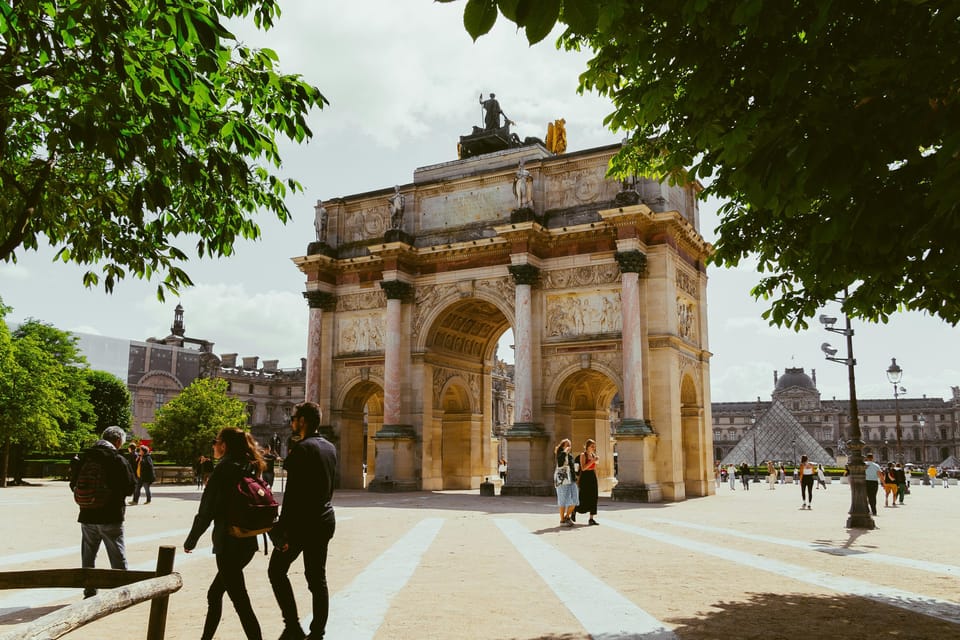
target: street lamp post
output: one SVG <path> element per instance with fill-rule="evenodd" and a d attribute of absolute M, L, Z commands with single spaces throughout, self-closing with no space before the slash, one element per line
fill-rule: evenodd
<path fill-rule="evenodd" d="M 926 453 L 925 444 L 925 418 L 922 413 L 919 418 L 920 427 L 921 443 L 921 455 L 920 464 L 923 465 L 925 464 Z"/>
<path fill-rule="evenodd" d="M 820 346 L 828 360 L 846 365 L 848 372 L 848 378 L 850 401 L 850 416 L 851 438 L 847 446 L 850 452 L 849 475 L 851 490 L 851 503 L 846 528 L 874 529 L 875 525 L 869 507 L 866 493 L 865 464 L 862 453 L 863 444 L 859 421 L 855 379 L 855 362 L 852 339 L 854 332 L 851 327 L 850 318 L 845 313 L 845 328 L 835 328 L 836 318 L 824 315 L 820 315 L 820 321 L 826 330 L 845 336 L 847 345 L 847 358 L 835 358 L 837 350 L 825 342 Z"/>
<path fill-rule="evenodd" d="M 888 379 L 893 385 L 895 401 L 896 425 L 897 451 L 897 459 L 902 465 L 904 462 L 902 448 L 902 437 L 901 416 L 899 406 L 899 394 L 907 390 L 899 386 L 902 376 L 902 370 L 896 362 L 896 358 L 891 358 L 891 365 L 887 368 L 886 372 Z"/>

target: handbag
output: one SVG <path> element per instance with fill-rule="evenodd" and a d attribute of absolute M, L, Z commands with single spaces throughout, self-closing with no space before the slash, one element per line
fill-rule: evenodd
<path fill-rule="evenodd" d="M 556 467 L 554 475 L 555 486 L 558 487 L 562 485 L 567 485 L 571 484 L 570 470 L 567 464 Z"/>

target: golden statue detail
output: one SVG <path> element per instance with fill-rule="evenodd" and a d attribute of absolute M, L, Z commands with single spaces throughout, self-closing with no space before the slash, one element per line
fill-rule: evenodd
<path fill-rule="evenodd" d="M 551 152 L 557 154 L 561 154 L 565 152 L 567 145 L 565 126 L 565 119 L 560 118 L 548 124 L 545 147 Z"/>

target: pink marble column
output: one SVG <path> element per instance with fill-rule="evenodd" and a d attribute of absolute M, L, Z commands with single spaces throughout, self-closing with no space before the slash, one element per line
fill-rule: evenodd
<path fill-rule="evenodd" d="M 622 326 L 622 347 L 624 382 L 624 411 L 623 418 L 630 419 L 643 418 L 642 375 L 642 345 L 639 298 L 639 274 L 635 272 L 623 272 L 621 286 Z"/>
<path fill-rule="evenodd" d="M 643 394 L 643 344 L 640 303 L 639 275 L 646 269 L 646 258 L 644 254 L 636 250 L 617 252 L 616 258 L 622 272 L 621 285 L 622 339 L 623 374 L 623 426 L 628 429 L 636 426 L 645 430 Z"/>
<path fill-rule="evenodd" d="M 531 265 L 515 265 L 509 268 L 515 282 L 515 351 L 514 355 L 515 373 L 514 377 L 515 393 L 515 408 L 514 425 L 529 425 L 534 420 L 532 378 L 532 330 L 531 288 L 539 276 L 539 270 Z"/>
<path fill-rule="evenodd" d="M 322 351 L 321 345 L 323 313 L 325 309 L 332 311 L 335 307 L 335 297 L 329 293 L 318 291 L 307 291 L 302 294 L 308 302 L 310 308 L 309 313 L 307 348 L 307 361 L 305 375 L 305 401 L 321 404 L 320 391 L 320 378 Z"/>
<path fill-rule="evenodd" d="M 402 302 L 409 298 L 413 290 L 410 285 L 401 281 L 381 281 L 381 286 L 387 297 L 385 336 L 384 370 L 384 413 L 383 422 L 384 428 L 401 424 L 402 408 L 402 359 L 401 348 L 402 326 Z"/>
<path fill-rule="evenodd" d="M 401 408 L 401 358 L 400 349 L 401 321 L 402 301 L 397 298 L 387 298 L 385 348 L 384 413 L 384 425 L 393 425 L 400 424 Z"/>

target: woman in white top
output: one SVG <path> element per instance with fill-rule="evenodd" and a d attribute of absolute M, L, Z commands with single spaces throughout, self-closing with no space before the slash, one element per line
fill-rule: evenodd
<path fill-rule="evenodd" d="M 797 468 L 797 472 L 800 478 L 801 490 L 803 501 L 802 509 L 812 509 L 812 494 L 816 469 L 815 465 L 809 460 L 807 455 L 802 455 L 800 463 Z"/>

